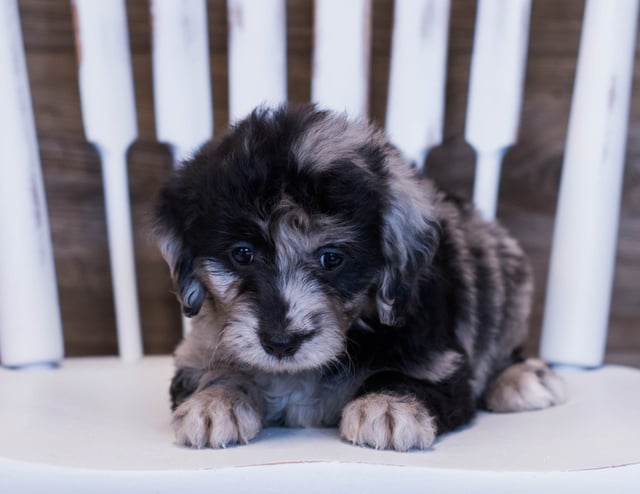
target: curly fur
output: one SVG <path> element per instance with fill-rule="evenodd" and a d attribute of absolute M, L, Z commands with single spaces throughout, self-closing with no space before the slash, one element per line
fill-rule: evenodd
<path fill-rule="evenodd" d="M 431 181 L 417 177 L 399 152 L 375 126 L 308 106 L 301 108 L 258 109 L 180 167 L 161 191 L 155 210 L 155 233 L 170 270 L 185 314 L 193 318 L 193 329 L 175 351 L 176 374 L 171 386 L 177 442 L 188 445 L 217 447 L 250 440 L 262 426 L 278 424 L 292 426 L 336 426 L 341 422 L 342 437 L 359 445 L 403 450 L 429 447 L 435 436 L 470 421 L 479 403 L 488 403 L 501 412 L 548 406 L 563 401 L 562 385 L 548 372 L 519 363 L 518 350 L 525 338 L 532 291 L 531 271 L 520 247 L 497 222 L 485 223 L 471 206 L 439 189 Z"/>

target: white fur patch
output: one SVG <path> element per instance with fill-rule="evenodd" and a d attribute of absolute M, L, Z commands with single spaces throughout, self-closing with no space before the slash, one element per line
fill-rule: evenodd
<path fill-rule="evenodd" d="M 276 209 L 274 213 L 278 221 L 273 223 L 274 228 L 268 230 L 273 237 L 278 249 L 279 264 L 283 262 L 290 263 L 295 260 L 318 261 L 314 257 L 318 249 L 325 246 L 337 244 L 341 245 L 350 243 L 355 237 L 353 226 L 338 218 L 326 215 L 318 215 L 310 216 L 299 206 L 295 204 L 293 200 L 285 196 Z"/>
<path fill-rule="evenodd" d="M 268 357 L 261 345 L 258 335 L 258 319 L 255 314 L 250 302 L 242 296 L 238 298 L 230 309 L 227 318 L 220 331 L 220 343 L 218 352 L 225 355 L 225 361 L 241 360 L 251 365 L 255 365 L 260 367 L 263 360 Z"/>
<path fill-rule="evenodd" d="M 174 234 L 164 229 L 157 228 L 155 232 L 158 245 L 162 256 L 172 270 L 179 255 L 182 248 L 182 241 Z"/>
<path fill-rule="evenodd" d="M 293 373 L 321 367 L 338 356 L 344 346 L 344 336 L 336 329 L 336 325 L 332 322 L 326 327 L 322 327 L 320 332 L 303 343 L 294 355 L 280 359 L 268 354 L 263 348 L 258 335 L 258 321 L 248 301 L 239 301 L 234 306 L 229 318 L 223 327 L 219 347 L 216 352 L 216 358 L 223 358 L 226 362 L 238 361 L 243 362 L 263 371 L 281 373 Z"/>
<path fill-rule="evenodd" d="M 514 412 L 540 409 L 564 403 L 566 399 L 566 392 L 564 382 L 545 363 L 538 359 L 528 359 L 524 362 L 512 365 L 499 374 L 490 384 L 485 395 L 485 401 L 488 409 L 495 412 Z"/>
<path fill-rule="evenodd" d="M 262 427 L 262 419 L 256 410 L 243 393 L 231 389 L 219 387 L 212 387 L 200 391 L 191 396 L 175 410 L 172 421 L 177 444 L 200 448 L 207 446 L 218 448 L 237 443 L 246 443 L 258 434 Z"/>
<path fill-rule="evenodd" d="M 372 447 L 376 449 L 392 449 L 400 451 L 407 451 L 411 449 L 425 449 L 430 447 L 434 440 L 437 432 L 434 420 L 426 408 L 413 397 L 381 393 L 372 393 L 351 401 L 344 409 L 340 425 L 340 432 L 343 438 L 356 445 Z"/>
<path fill-rule="evenodd" d="M 289 329 L 295 333 L 305 334 L 317 331 L 312 338 L 304 342 L 292 359 L 300 364 L 295 370 L 308 369 L 321 366 L 334 359 L 342 352 L 344 345 L 346 328 L 343 328 L 344 322 L 339 321 L 326 294 L 315 280 L 308 278 L 301 271 L 290 271 L 280 277 L 281 293 L 288 306 L 287 318 L 290 322 Z"/>
<path fill-rule="evenodd" d="M 298 270 L 292 270 L 280 276 L 280 293 L 288 305 L 287 317 L 290 322 L 289 325 L 292 330 L 305 334 L 311 332 L 315 329 L 313 322 L 310 317 L 315 314 L 322 314 L 323 323 L 333 323 L 335 326 L 335 320 L 331 321 L 325 321 L 325 319 L 331 319 L 327 313 L 328 303 L 326 295 L 321 289 L 316 280 L 307 276 L 302 272 Z"/>
<path fill-rule="evenodd" d="M 237 287 L 240 281 L 238 277 L 233 273 L 224 268 L 220 263 L 212 259 L 201 260 L 202 270 L 206 276 L 205 283 L 207 287 L 213 294 L 215 298 L 227 305 L 233 301 L 238 294 Z"/>
<path fill-rule="evenodd" d="M 386 140 L 384 135 L 374 127 L 363 121 L 349 121 L 345 116 L 334 115 L 328 115 L 309 126 L 303 136 L 292 145 L 292 152 L 302 167 L 308 166 L 318 171 L 326 169 L 333 165 L 337 160 L 352 158 L 354 163 L 358 164 L 358 157 L 355 151 L 365 143 L 376 141 L 383 144 Z"/>

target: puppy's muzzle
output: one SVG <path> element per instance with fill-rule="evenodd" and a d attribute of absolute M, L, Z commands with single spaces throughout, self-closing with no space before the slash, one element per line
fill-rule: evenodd
<path fill-rule="evenodd" d="M 274 334 L 264 333 L 260 335 L 260 341 L 263 348 L 267 353 L 279 359 L 282 359 L 286 357 L 292 357 L 298 350 L 302 344 L 313 336 L 313 334 Z"/>

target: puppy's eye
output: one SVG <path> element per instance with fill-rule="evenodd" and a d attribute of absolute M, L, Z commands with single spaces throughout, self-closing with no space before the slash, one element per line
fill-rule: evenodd
<path fill-rule="evenodd" d="M 329 248 L 325 248 L 320 251 L 320 263 L 323 268 L 330 271 L 336 269 L 342 265 L 344 261 L 344 254 L 340 251 L 336 249 Z"/>
<path fill-rule="evenodd" d="M 231 255 L 232 259 L 238 264 L 244 266 L 251 264 L 254 260 L 254 254 L 251 245 L 242 243 L 243 244 L 236 244 L 233 248 L 232 246 Z"/>

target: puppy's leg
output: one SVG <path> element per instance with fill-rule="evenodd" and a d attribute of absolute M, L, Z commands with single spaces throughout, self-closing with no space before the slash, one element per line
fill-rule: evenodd
<path fill-rule="evenodd" d="M 462 379 L 455 374 L 445 382 L 433 383 L 412 378 L 395 371 L 385 371 L 373 375 L 365 382 L 357 398 L 347 404 L 343 411 L 340 426 L 341 435 L 347 440 L 357 445 L 368 446 L 378 449 L 393 449 L 401 451 L 412 449 L 425 449 L 431 446 L 437 434 L 450 430 L 469 421 L 473 416 L 475 409 L 470 386 L 467 379 Z"/>
<path fill-rule="evenodd" d="M 262 419 L 261 402 L 257 388 L 249 379 L 239 374 L 224 374 L 219 371 L 209 371 L 200 376 L 198 389 L 177 405 L 174 411 L 172 422 L 177 444 L 201 448 L 207 446 L 218 448 L 237 443 L 246 443 L 258 434 L 262 428 Z"/>
<path fill-rule="evenodd" d="M 523 362 L 513 364 L 497 375 L 490 383 L 485 393 L 484 399 L 487 409 L 496 412 L 514 412 L 538 409 L 544 408 L 563 403 L 566 399 L 566 393 L 563 381 L 543 362 L 538 359 L 528 359 Z"/>
<path fill-rule="evenodd" d="M 173 411 L 184 401 L 197 390 L 201 377 L 205 374 L 206 370 L 189 367 L 184 367 L 177 369 L 172 379 L 170 387 L 171 409 Z"/>

